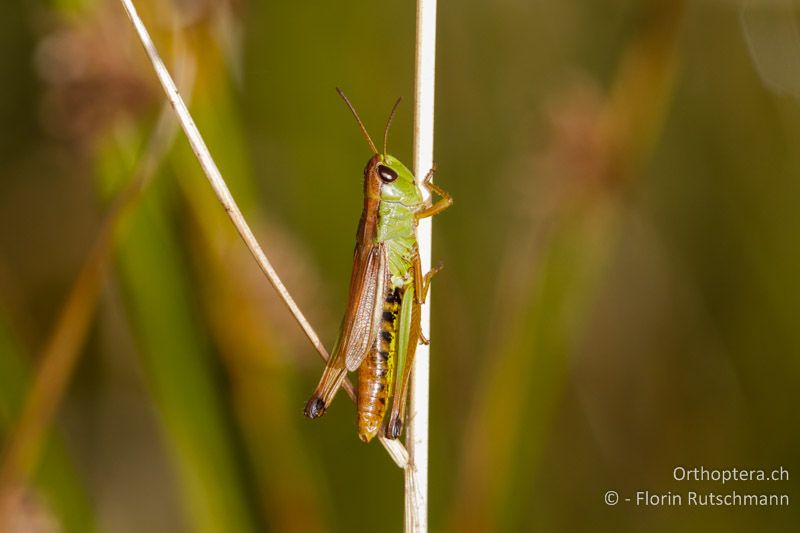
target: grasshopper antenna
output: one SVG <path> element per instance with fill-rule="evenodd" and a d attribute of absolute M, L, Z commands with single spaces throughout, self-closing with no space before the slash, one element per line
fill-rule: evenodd
<path fill-rule="evenodd" d="M 403 98 L 398 98 L 391 110 L 385 129 L 384 134 L 383 150 L 384 158 L 386 158 L 387 154 L 388 135 L 391 123 L 397 109 L 402 99 Z"/>
<path fill-rule="evenodd" d="M 336 87 L 337 92 L 345 102 L 355 118 L 362 132 L 374 153 L 378 155 L 378 151 L 374 144 L 365 127 L 354 107 L 344 93 L 340 88 Z"/>

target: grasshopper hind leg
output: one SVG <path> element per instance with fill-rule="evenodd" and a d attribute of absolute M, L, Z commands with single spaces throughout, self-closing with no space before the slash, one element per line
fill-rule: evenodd
<path fill-rule="evenodd" d="M 417 344 L 428 344 L 428 340 L 421 331 L 421 305 L 425 302 L 432 277 L 442 269 L 442 265 L 438 265 L 430 271 L 423 277 L 421 273 L 421 267 L 418 255 L 414 260 L 414 272 L 415 286 L 421 288 L 420 292 L 407 291 L 410 300 L 403 302 L 403 307 L 409 306 L 408 310 L 404 313 L 402 308 L 398 330 L 402 335 L 406 333 L 407 339 L 404 347 L 405 360 L 402 366 L 402 373 L 398 375 L 399 380 L 388 421 L 385 430 L 386 438 L 395 439 L 399 437 L 403 429 L 408 392 Z M 400 356 L 400 349 L 397 354 Z"/>

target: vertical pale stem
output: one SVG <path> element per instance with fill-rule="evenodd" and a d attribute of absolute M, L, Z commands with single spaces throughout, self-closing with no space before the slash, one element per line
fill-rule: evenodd
<path fill-rule="evenodd" d="M 427 531 L 428 470 L 429 376 L 429 347 L 420 344 L 416 351 L 409 407 L 407 445 L 409 459 L 405 477 L 406 532 L 422 533 Z M 414 126 L 414 175 L 421 180 L 432 166 L 433 160 L 435 61 L 436 17 L 436 0 L 417 0 L 415 105 Z M 430 270 L 431 246 L 431 218 L 421 219 L 418 229 L 419 250 L 423 273 Z M 428 332 L 430 321 L 430 294 L 427 304 L 422 307 L 421 318 L 422 331 Z M 427 191 L 423 187 L 423 194 L 428 195 Z"/>

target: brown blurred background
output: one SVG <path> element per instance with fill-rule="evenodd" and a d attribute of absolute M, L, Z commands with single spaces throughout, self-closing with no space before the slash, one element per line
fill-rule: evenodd
<path fill-rule="evenodd" d="M 800 249 L 796 242 L 800 219 L 800 11 L 791 0 L 587 0 L 466 2 L 439 5 L 435 158 L 438 183 L 454 195 L 455 206 L 435 221 L 434 259 L 447 265 L 433 285 L 430 507 L 431 531 L 727 531 L 794 531 L 800 521 L 797 504 L 800 469 Z M 364 446 L 355 435 L 353 405 L 342 394 L 323 419 L 311 423 L 301 412 L 323 366 L 236 236 L 175 122 L 118 0 L 11 1 L 0 3 L 0 440 L 3 447 L 3 529 L 30 532 L 398 531 L 403 515 L 403 477 L 378 443 Z M 390 136 L 390 152 L 410 163 L 415 9 L 411 2 L 279 2 L 248 0 L 136 1 L 139 9 L 237 200 L 283 279 L 327 345 L 332 345 L 345 301 L 354 234 L 361 206 L 361 170 L 370 152 L 333 87 L 343 87 L 375 137 L 396 97 L 404 97 Z M 645 508 L 602 500 L 609 489 L 634 499 L 637 491 L 788 494 L 790 507 Z M 674 467 L 787 469 L 789 481 L 716 483 L 674 481 Z"/>

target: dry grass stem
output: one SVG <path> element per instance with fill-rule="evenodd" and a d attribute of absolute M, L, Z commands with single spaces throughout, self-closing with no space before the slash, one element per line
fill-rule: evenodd
<path fill-rule="evenodd" d="M 405 478 L 405 531 L 417 533 L 427 532 L 428 486 L 428 434 L 429 412 L 429 348 L 425 345 L 418 345 L 412 372 L 413 377 L 410 394 L 407 437 L 409 460 Z M 436 25 L 436 0 L 418 0 L 416 19 L 416 57 L 414 135 L 414 174 L 421 180 L 433 166 L 435 63 Z M 422 272 L 430 271 L 432 232 L 431 218 L 421 219 L 417 230 Z M 428 333 L 430 329 L 430 293 L 421 311 L 421 330 Z M 427 193 L 423 187 L 423 195 Z"/>
<path fill-rule="evenodd" d="M 203 171 L 208 179 L 220 202 L 264 274 L 277 292 L 303 330 L 307 337 L 324 361 L 329 359 L 328 353 L 318 336 L 286 288 L 261 247 L 231 194 L 218 168 L 189 111 L 136 10 L 131 0 L 120 0 L 127 14 L 130 19 L 170 103 L 174 110 Z M 391 457 L 401 468 L 405 467 L 407 454 L 401 443 L 382 439 L 382 443 Z M 355 392 L 351 383 L 347 381 L 342 385 L 350 398 L 355 400 Z"/>

